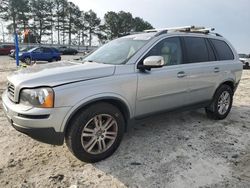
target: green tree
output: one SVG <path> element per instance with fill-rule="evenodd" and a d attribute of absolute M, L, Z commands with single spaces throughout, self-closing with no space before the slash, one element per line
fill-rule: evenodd
<path fill-rule="evenodd" d="M 61 4 L 61 0 L 56 0 L 54 1 L 55 5 L 55 10 L 56 20 L 56 24 L 55 28 L 57 31 L 57 36 L 58 44 L 60 44 L 60 18 Z"/>
<path fill-rule="evenodd" d="M 104 23 L 100 25 L 101 19 L 97 17 L 96 13 L 92 10 L 85 12 L 81 11 L 75 4 L 66 0 L 1 0 L 0 9 L 0 19 L 8 22 L 7 29 L 12 33 L 17 30 L 19 30 L 18 34 L 21 35 L 26 28 L 30 29 L 32 36 L 36 38 L 36 41 L 40 41 L 46 37 L 43 36 L 49 36 L 52 44 L 54 41 L 53 34 L 56 30 L 57 34 L 58 45 L 59 43 L 65 44 L 67 38 L 69 46 L 72 42 L 80 44 L 85 45 L 88 39 L 88 45 L 92 46 L 93 36 L 97 36 L 99 43 L 103 43 L 107 40 L 127 35 L 133 31 L 137 32 L 153 28 L 151 24 L 139 17 L 133 18 L 132 13 L 121 11 L 117 13 L 111 11 L 106 13 L 104 17 Z M 27 42 L 27 36 L 25 40 Z"/>
<path fill-rule="evenodd" d="M 119 17 L 117 13 L 112 11 L 107 12 L 104 16 L 104 21 L 105 21 L 104 25 L 105 31 L 107 35 L 107 37 L 109 40 L 115 38 L 119 36 L 120 34 L 119 25 L 120 27 Z"/>
<path fill-rule="evenodd" d="M 139 17 L 135 17 L 133 20 L 133 31 L 138 32 L 139 32 L 149 29 L 153 29 L 153 27 L 149 22 L 145 21 L 141 18 Z"/>
<path fill-rule="evenodd" d="M 146 29 L 150 29 L 153 28 L 151 24 L 138 17 L 134 18 L 133 17 L 131 13 L 122 11 L 118 12 L 119 13 L 114 12 L 110 11 L 112 12 L 107 12 L 104 17 L 105 23 L 104 25 L 106 29 L 107 38 L 110 39 L 111 39 L 127 35 L 132 32 L 134 31 L 139 32 L 137 31 L 142 31 Z"/>
<path fill-rule="evenodd" d="M 29 24 L 28 23 L 31 15 L 30 14 L 31 9 L 30 8 L 29 0 L 20 0 L 23 2 L 19 5 L 18 10 L 19 8 L 18 16 L 18 20 L 17 24 L 19 25 L 19 29 L 25 31 L 28 27 Z"/>
<path fill-rule="evenodd" d="M 62 0 L 61 3 L 62 3 L 61 6 L 62 8 L 60 14 L 61 20 L 61 24 L 62 22 L 60 30 L 62 31 L 62 43 L 65 44 L 65 39 L 66 29 L 67 25 L 66 27 L 67 19 L 67 13 L 68 1 L 66 0 Z"/>
<path fill-rule="evenodd" d="M 119 37 L 122 36 L 128 35 L 131 31 L 133 27 L 133 19 L 132 14 L 128 12 L 120 11 L 118 14 L 119 21 L 118 25 L 119 23 Z"/>
<path fill-rule="evenodd" d="M 68 32 L 68 44 L 71 45 L 72 38 L 72 34 L 76 34 L 77 32 L 77 24 L 79 24 L 78 19 L 79 21 L 79 17 L 81 17 L 81 13 L 78 7 L 74 3 L 70 2 L 68 4 L 67 10 L 68 22 L 66 28 L 65 26 L 66 32 L 67 34 Z"/>
<path fill-rule="evenodd" d="M 54 42 L 53 35 L 55 20 L 56 12 L 55 5 L 55 1 L 53 0 L 48 0 L 47 5 L 49 10 L 48 15 L 47 21 L 50 23 L 50 35 L 51 43 L 53 44 Z"/>
<path fill-rule="evenodd" d="M 87 37 L 86 30 L 87 26 L 86 28 L 86 22 L 84 18 L 85 13 L 82 11 L 80 11 L 80 15 L 79 16 L 76 20 L 76 27 L 77 33 L 78 45 L 83 44 L 81 45 L 85 45 L 85 38 Z"/>
<path fill-rule="evenodd" d="M 105 25 L 100 25 L 99 28 L 98 32 L 96 34 L 98 38 L 99 44 L 101 44 L 105 43 L 108 39 L 106 32 L 105 34 L 106 29 Z"/>
<path fill-rule="evenodd" d="M 29 7 L 29 1 L 27 0 L 2 0 L 0 6 L 0 18 L 1 18 L 5 21 L 11 21 L 11 23 L 6 27 L 12 32 L 16 31 L 19 27 L 20 29 L 24 29 L 27 27 L 29 18 L 28 15 L 30 10 Z M 22 23 L 20 24 L 18 24 L 18 20 L 20 22 Z M 17 23 L 18 25 L 18 27 L 17 28 Z"/>
<path fill-rule="evenodd" d="M 56 22 L 55 29 L 57 32 L 57 34 L 58 44 L 60 44 L 61 38 L 62 35 L 62 39 L 63 45 L 65 42 L 65 35 L 67 19 L 67 8 L 68 4 L 67 0 L 56 0 L 54 1 L 55 5 L 55 12 Z"/>
<path fill-rule="evenodd" d="M 87 11 L 89 12 L 85 12 L 84 17 L 85 22 L 86 20 L 86 28 L 88 29 L 89 41 L 89 46 L 93 45 L 92 44 L 92 35 L 96 35 L 98 32 L 98 28 L 100 24 L 101 21 L 100 18 L 97 17 L 96 13 L 91 10 Z"/>
<path fill-rule="evenodd" d="M 46 35 L 50 35 L 51 25 L 49 17 L 50 9 L 50 8 L 48 5 L 48 4 L 47 0 L 32 0 L 31 3 L 32 9 L 33 21 L 32 28 L 35 33 L 38 33 L 38 42 L 41 42 L 42 38 L 42 36 Z"/>

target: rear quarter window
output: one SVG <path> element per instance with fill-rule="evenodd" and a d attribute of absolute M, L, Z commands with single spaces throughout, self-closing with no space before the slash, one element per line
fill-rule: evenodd
<path fill-rule="evenodd" d="M 225 42 L 221 40 L 214 39 L 210 39 L 210 40 L 212 43 L 217 53 L 219 60 L 233 60 L 234 58 L 234 57 L 233 53 L 231 49 L 226 42 Z"/>

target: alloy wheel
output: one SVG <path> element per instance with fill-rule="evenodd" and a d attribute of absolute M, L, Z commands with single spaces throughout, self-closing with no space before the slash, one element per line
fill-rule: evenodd
<path fill-rule="evenodd" d="M 220 115 L 224 115 L 228 110 L 230 105 L 231 97 L 228 91 L 224 91 L 224 93 L 223 91 L 219 98 L 217 107 L 218 111 L 218 112 Z"/>
<path fill-rule="evenodd" d="M 110 148 L 115 141 L 118 133 L 118 127 L 117 122 L 113 116 L 106 114 L 99 114 L 97 115 L 96 115 L 85 124 L 81 134 L 81 144 L 85 151 L 91 154 L 100 154 L 104 152 Z"/>

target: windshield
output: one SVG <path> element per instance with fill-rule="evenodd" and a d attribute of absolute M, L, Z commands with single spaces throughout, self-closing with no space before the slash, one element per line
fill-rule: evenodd
<path fill-rule="evenodd" d="M 31 47 L 24 47 L 19 50 L 21 52 L 25 52 L 31 49 Z"/>
<path fill-rule="evenodd" d="M 112 41 L 104 45 L 89 55 L 85 58 L 84 57 L 84 62 L 88 61 L 93 62 L 108 64 L 121 64 L 126 63 L 126 61 L 136 53 L 148 40 L 140 40 L 133 38 L 121 38 Z"/>
<path fill-rule="evenodd" d="M 38 47 L 34 47 L 30 49 L 26 52 L 31 52 L 37 49 L 38 49 Z"/>
<path fill-rule="evenodd" d="M 239 54 L 239 57 L 242 58 L 246 58 L 249 57 L 245 54 Z"/>

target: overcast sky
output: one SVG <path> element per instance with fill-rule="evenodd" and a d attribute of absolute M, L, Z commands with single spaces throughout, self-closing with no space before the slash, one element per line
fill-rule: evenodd
<path fill-rule="evenodd" d="M 250 53 L 250 0 L 70 0 L 80 7 L 80 9 L 86 11 L 91 9 L 96 12 L 102 20 L 104 15 L 107 11 L 117 11 L 123 10 L 132 13 L 134 17 L 138 16 L 149 22 L 156 28 L 157 28 L 192 25 L 206 26 L 215 28 L 217 32 L 221 34 L 229 40 L 235 47 L 238 52 Z"/>

